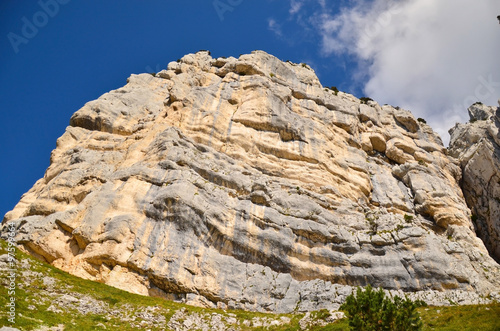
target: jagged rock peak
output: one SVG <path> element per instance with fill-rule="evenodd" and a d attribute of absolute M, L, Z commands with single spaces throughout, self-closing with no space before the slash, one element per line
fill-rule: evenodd
<path fill-rule="evenodd" d="M 471 208 L 476 231 L 485 243 L 491 254 L 496 260 L 500 261 L 500 138 L 499 130 L 500 126 L 500 107 L 487 106 L 477 103 L 468 108 L 470 122 L 466 124 L 457 124 L 450 131 L 451 138 L 450 143 L 450 154 L 459 160 L 463 173 L 462 188 L 468 204 Z"/>
<path fill-rule="evenodd" d="M 438 135 L 408 111 L 372 101 L 363 101 L 351 95 L 323 87 L 308 65 L 285 63 L 260 50 L 246 56 L 212 59 L 208 52 L 189 54 L 157 74 L 132 75 L 125 86 L 86 104 L 71 117 L 70 124 L 52 152 L 50 165 L 45 174 L 3 220 L 16 225 L 18 242 L 30 253 L 76 275 L 146 295 L 155 295 L 202 305 L 282 312 L 338 307 L 353 286 L 370 284 L 395 291 L 407 291 L 434 304 L 447 303 L 449 298 L 464 303 L 482 302 L 481 295 L 495 296 L 499 289 L 499 267 L 473 232 L 472 218 L 459 186 L 461 170 L 457 161 L 447 155 Z"/>

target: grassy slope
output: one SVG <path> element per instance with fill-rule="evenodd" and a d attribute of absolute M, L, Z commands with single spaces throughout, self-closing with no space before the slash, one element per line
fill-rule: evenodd
<path fill-rule="evenodd" d="M 209 321 L 214 315 L 226 322 L 230 319 L 238 324 L 225 324 L 243 330 L 264 330 L 262 326 L 256 326 L 259 321 L 280 321 L 283 317 L 291 322 L 265 329 L 268 330 L 300 330 L 299 322 L 305 314 L 286 314 L 278 315 L 239 311 L 229 311 L 199 308 L 168 301 L 162 299 L 142 296 L 133 294 L 102 284 L 74 277 L 49 265 L 40 262 L 17 250 L 16 255 L 20 261 L 25 261 L 18 268 L 17 286 L 15 295 L 17 306 L 16 324 L 12 325 L 8 320 L 6 306 L 9 299 L 5 271 L 0 271 L 1 278 L 0 295 L 0 326 L 13 326 L 23 330 L 30 330 L 43 326 L 65 325 L 64 330 L 93 330 L 106 329 L 133 330 L 143 329 L 156 330 L 168 329 L 169 321 L 177 320 L 181 325 L 187 316 L 196 316 L 203 321 Z M 500 330 L 500 304 L 484 306 L 429 307 L 419 309 L 424 322 L 425 330 Z M 99 311 L 82 311 L 82 306 L 62 303 L 57 304 L 59 298 L 65 294 L 79 299 L 86 298 L 91 301 L 87 306 L 103 308 Z M 324 326 L 309 325 L 307 330 L 345 330 L 349 328 L 346 319 Z M 311 313 L 313 324 L 329 314 L 324 312 Z M 5 254 L 7 245 L 4 240 L 0 240 L 0 255 Z M 154 319 L 143 318 L 143 312 L 149 312 Z M 199 324 L 193 324 L 192 330 Z M 179 318 L 179 311 L 183 312 Z M 19 275 L 24 271 L 24 276 Z"/>

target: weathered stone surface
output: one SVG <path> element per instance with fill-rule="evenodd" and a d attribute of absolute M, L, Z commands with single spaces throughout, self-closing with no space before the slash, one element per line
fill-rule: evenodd
<path fill-rule="evenodd" d="M 468 108 L 469 117 L 471 122 L 478 121 L 480 121 L 495 120 L 491 117 L 495 115 L 496 108 L 494 107 L 489 107 L 484 105 L 480 103 L 475 103 Z"/>
<path fill-rule="evenodd" d="M 397 122 L 398 123 L 402 125 L 409 131 L 413 133 L 416 133 L 420 128 L 420 127 L 417 121 L 411 112 L 400 109 L 398 109 L 394 112 L 394 116 Z"/>
<path fill-rule="evenodd" d="M 458 124 L 450 130 L 451 137 L 450 146 L 450 154 L 459 160 L 463 173 L 463 191 L 468 204 L 473 212 L 473 220 L 478 234 L 483 240 L 494 258 L 500 262 L 500 131 L 500 108 L 487 106 L 480 104 L 475 104 L 469 107 L 470 122 L 466 124 Z"/>
<path fill-rule="evenodd" d="M 378 133 L 374 132 L 376 133 L 371 133 L 369 137 L 371 143 L 374 149 L 379 152 L 384 153 L 386 152 L 387 145 L 384 137 L 382 134 Z"/>
<path fill-rule="evenodd" d="M 324 89 L 310 67 L 282 62 L 267 53 L 258 51 L 239 57 L 212 59 L 206 51 L 187 55 L 156 75 L 131 75 L 126 86 L 88 103 L 71 117 L 70 126 L 58 141 L 45 175 L 4 218 L 4 224 L 16 224 L 18 242 L 26 251 L 75 275 L 99 281 L 133 292 L 159 296 L 205 306 L 284 312 L 336 308 L 355 285 L 371 284 L 393 290 L 440 293 L 444 299 L 450 293 L 495 294 L 499 289 L 499 266 L 488 255 L 484 246 L 474 233 L 469 211 L 458 184 L 456 162 L 445 155 L 441 140 L 429 127 L 419 123 L 408 112 L 370 102 L 364 106 L 353 95 Z"/>

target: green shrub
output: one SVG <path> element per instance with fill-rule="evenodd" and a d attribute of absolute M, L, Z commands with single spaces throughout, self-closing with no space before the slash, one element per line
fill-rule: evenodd
<path fill-rule="evenodd" d="M 404 219 L 407 223 L 411 223 L 414 217 L 415 216 L 406 214 L 404 215 Z"/>
<path fill-rule="evenodd" d="M 419 159 L 418 164 L 423 166 L 427 166 L 427 164 L 424 160 L 420 160 Z"/>
<path fill-rule="evenodd" d="M 425 119 L 421 118 L 418 118 L 417 120 L 418 122 L 426 124 L 427 123 Z"/>
<path fill-rule="evenodd" d="M 339 308 L 345 311 L 351 330 L 367 331 L 384 330 L 399 330 L 403 331 L 410 330 L 422 330 L 423 324 L 417 311 L 416 308 L 426 304 L 421 301 L 414 302 L 407 298 L 403 299 L 396 295 L 393 300 L 386 297 L 384 291 L 380 288 L 377 292 L 369 284 L 364 290 L 358 287 L 355 295 L 353 293 L 346 298 L 346 302 Z"/>
<path fill-rule="evenodd" d="M 369 102 L 367 101 L 372 101 L 374 100 L 368 97 L 361 97 L 360 100 L 362 104 L 366 104 Z"/>
<path fill-rule="evenodd" d="M 377 233 L 378 228 L 378 224 L 376 220 L 376 219 L 369 217 L 365 219 L 368 221 L 370 228 L 371 232 L 369 232 L 373 235 L 376 235 Z"/>

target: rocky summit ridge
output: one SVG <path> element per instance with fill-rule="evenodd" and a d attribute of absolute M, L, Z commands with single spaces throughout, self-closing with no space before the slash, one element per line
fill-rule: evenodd
<path fill-rule="evenodd" d="M 70 125 L 58 140 L 46 173 L 3 219 L 3 237 L 8 224 L 15 224 L 17 244 L 29 253 L 75 275 L 105 283 L 139 294 L 158 296 L 204 306 L 282 312 L 337 308 L 354 286 L 371 284 L 398 293 L 405 292 L 434 304 L 487 302 L 500 296 L 500 268 L 474 231 L 478 228 L 493 254 L 497 254 L 498 216 L 485 213 L 486 204 L 494 204 L 496 188 L 474 186 L 490 175 L 476 169 L 478 162 L 487 168 L 480 153 L 492 156 L 493 171 L 498 177 L 498 155 L 488 154 L 496 138 L 481 138 L 487 130 L 498 137 L 498 126 L 475 123 L 455 127 L 450 154 L 430 126 L 415 118 L 410 112 L 324 87 L 308 65 L 284 62 L 260 50 L 236 58 L 212 58 L 207 51 L 187 55 L 159 73 L 132 75 L 124 86 L 86 104 L 71 117 Z M 475 135 L 478 139 L 453 139 L 462 135 Z M 475 204 L 472 213 L 466 202 Z"/>

